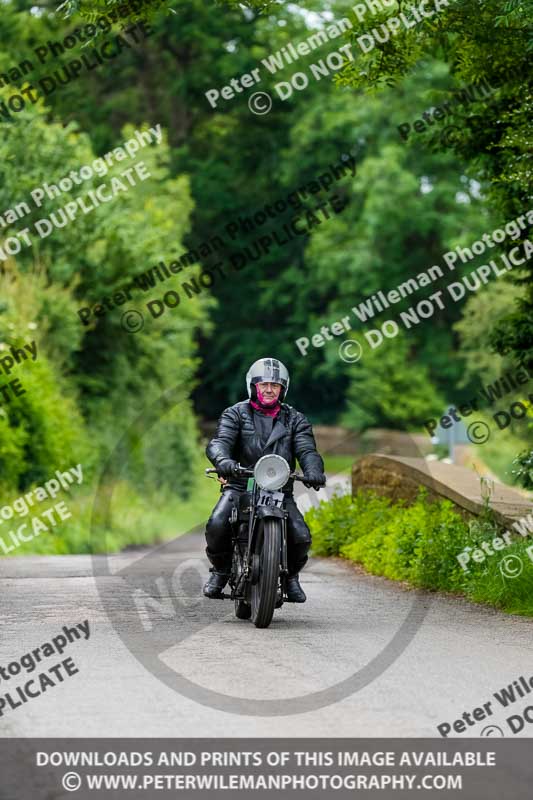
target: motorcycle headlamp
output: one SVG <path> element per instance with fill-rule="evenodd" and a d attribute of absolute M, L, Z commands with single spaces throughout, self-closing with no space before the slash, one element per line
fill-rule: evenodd
<path fill-rule="evenodd" d="M 275 491 L 281 489 L 288 481 L 290 474 L 290 468 L 288 462 L 281 456 L 274 454 L 270 454 L 264 456 L 257 461 L 254 470 L 254 474 L 255 480 L 261 489 Z"/>

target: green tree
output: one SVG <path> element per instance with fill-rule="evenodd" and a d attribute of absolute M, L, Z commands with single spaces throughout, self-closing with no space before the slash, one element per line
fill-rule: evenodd
<path fill-rule="evenodd" d="M 192 484 L 191 469 L 196 462 L 196 438 L 193 413 L 189 400 L 196 368 L 194 336 L 198 330 L 205 330 L 209 298 L 202 296 L 184 302 L 178 314 L 147 322 L 147 330 L 136 336 L 128 335 L 121 325 L 122 308 L 111 309 L 84 328 L 76 311 L 82 306 L 93 306 L 131 282 L 132 278 L 161 259 L 171 259 L 180 252 L 192 206 L 187 178 L 169 176 L 169 150 L 165 139 L 158 147 L 145 147 L 141 156 L 150 178 L 114 198 L 40 239 L 35 228 L 38 219 L 48 219 L 75 196 L 88 195 L 88 191 L 106 182 L 108 197 L 111 177 L 120 175 L 126 164 L 119 161 L 110 171 L 36 207 L 29 192 L 45 183 L 54 184 L 71 171 L 96 162 L 89 137 L 74 126 L 47 121 L 47 109 L 38 105 L 21 112 L 16 122 L 2 122 L 0 207 L 5 211 L 26 200 L 31 212 L 3 227 L 1 243 L 27 226 L 32 244 L 14 257 L 18 292 L 3 291 L 0 313 L 0 334 L 5 345 L 18 342 L 22 332 L 10 332 L 15 319 L 34 325 L 40 356 L 26 381 L 32 390 L 4 410 L 3 424 L 17 430 L 4 431 L 0 446 L 11 459 L 15 440 L 18 448 L 17 465 L 8 473 L 20 486 L 56 468 L 60 452 L 66 457 L 77 438 L 83 450 L 80 426 L 85 421 L 85 438 L 92 437 L 92 463 L 97 463 L 144 407 L 152 404 L 167 388 L 182 386 L 185 400 L 181 407 L 166 415 L 152 435 L 158 458 L 132 440 L 132 454 L 125 473 L 146 490 L 166 485 L 183 494 Z M 31 313 L 21 315 L 21 298 L 32 296 Z M 47 277 L 38 292 L 31 294 L 35 274 Z M 117 137 L 116 144 L 132 136 L 134 127 L 130 125 Z M 146 297 L 139 289 L 135 303 L 141 305 Z"/>
<path fill-rule="evenodd" d="M 410 344 L 406 336 L 400 333 L 393 340 L 385 339 L 382 345 L 374 350 L 367 350 L 361 361 L 351 365 L 352 376 L 347 392 L 347 407 L 341 418 L 342 423 L 356 430 L 379 426 L 397 428 L 401 430 L 414 430 L 418 428 L 421 420 L 439 414 L 444 406 L 444 398 L 437 393 L 430 379 L 428 368 L 418 360 L 412 357 Z"/>
<path fill-rule="evenodd" d="M 464 383 L 474 381 L 487 383 L 495 380 L 507 369 L 511 368 L 513 364 L 509 356 L 503 357 L 494 352 L 490 347 L 490 327 L 486 324 L 495 325 L 504 317 L 512 312 L 520 298 L 520 289 L 512 284 L 504 282 L 488 284 L 482 291 L 471 296 L 465 304 L 462 318 L 454 326 L 460 337 L 459 353 L 465 364 Z"/>

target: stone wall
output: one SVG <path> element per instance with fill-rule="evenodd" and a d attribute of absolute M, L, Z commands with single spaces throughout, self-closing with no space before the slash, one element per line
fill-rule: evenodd
<path fill-rule="evenodd" d="M 443 498 L 451 500 L 465 517 L 477 516 L 482 512 L 484 505 L 481 481 L 474 472 L 466 468 L 437 461 L 428 462 L 421 458 L 398 457 L 381 454 L 371 454 L 363 457 L 352 466 L 352 492 L 362 489 L 368 489 L 397 501 L 403 499 L 410 503 L 414 501 L 420 487 L 427 487 L 429 501 Z M 526 516 L 533 511 L 533 505 L 528 499 L 510 487 L 494 482 L 489 498 L 489 503 L 499 523 L 507 527 L 517 519 Z"/>

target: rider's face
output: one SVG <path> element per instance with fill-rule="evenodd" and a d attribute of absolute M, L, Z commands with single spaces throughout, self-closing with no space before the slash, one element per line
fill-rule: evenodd
<path fill-rule="evenodd" d="M 282 388 L 281 384 L 276 383 L 264 382 L 259 382 L 257 386 L 262 396 L 268 401 L 276 400 L 279 396 Z"/>

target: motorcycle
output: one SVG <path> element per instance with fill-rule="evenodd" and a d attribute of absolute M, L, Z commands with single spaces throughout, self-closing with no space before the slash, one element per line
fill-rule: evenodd
<path fill-rule="evenodd" d="M 275 609 L 280 608 L 287 599 L 286 580 L 288 575 L 287 552 L 287 525 L 288 513 L 285 508 L 285 497 L 282 490 L 290 479 L 304 481 L 304 476 L 291 472 L 288 462 L 281 456 L 269 453 L 258 460 L 253 470 L 239 466 L 235 470 L 236 476 L 249 477 L 246 491 L 240 494 L 230 517 L 232 532 L 232 566 L 229 580 L 230 594 L 222 593 L 221 598 L 234 600 L 236 618 L 249 619 L 259 628 L 267 628 L 271 623 Z M 217 473 L 217 469 L 209 468 L 205 470 L 206 475 Z"/>

